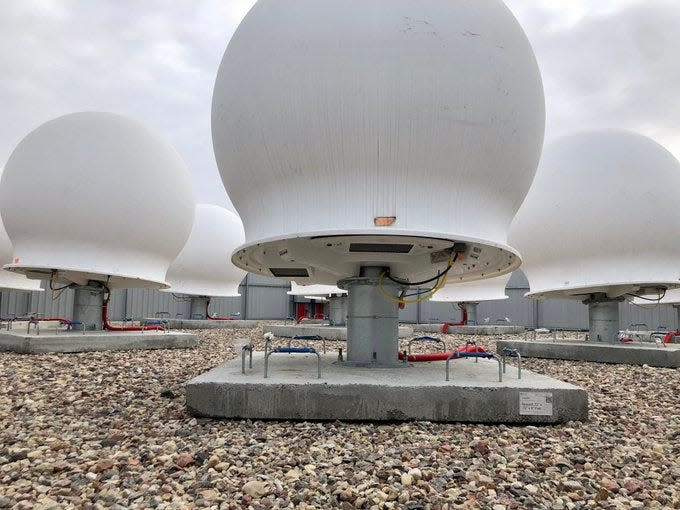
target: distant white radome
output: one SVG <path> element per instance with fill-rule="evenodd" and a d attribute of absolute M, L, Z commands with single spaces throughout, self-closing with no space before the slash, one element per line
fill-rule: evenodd
<path fill-rule="evenodd" d="M 45 123 L 27 135 L 10 155 L 0 185 L 0 211 L 14 249 L 12 261 L 4 268 L 26 274 L 29 278 L 48 279 L 54 274 L 54 280 L 63 283 L 85 284 L 90 280 L 105 282 L 110 287 L 164 287 L 166 271 L 188 238 L 193 220 L 195 202 L 189 174 L 179 154 L 155 133 L 136 121 L 112 113 L 84 112 L 66 115 Z"/>
<path fill-rule="evenodd" d="M 220 297 L 239 296 L 239 285 L 247 273 L 231 264 L 231 253 L 244 242 L 245 236 L 242 223 L 237 214 L 219 206 L 207 204 L 197 204 L 194 225 L 186 244 L 167 272 L 167 281 L 170 285 L 169 292 L 197 296 Z"/>
<path fill-rule="evenodd" d="M 509 242 L 521 252 L 524 261 L 522 269 L 530 282 L 530 297 L 581 297 L 595 293 L 606 293 L 611 299 L 634 293 L 656 293 L 656 289 L 677 287 L 680 283 L 680 210 L 669 197 L 669 190 L 680 190 L 680 162 L 662 146 L 647 137 L 621 130 L 599 130 L 579 133 L 556 140 L 544 150 L 540 166 L 530 191 L 511 227 Z"/>
<path fill-rule="evenodd" d="M 430 300 L 435 302 L 470 303 L 498 300 L 503 300 L 508 298 L 505 291 L 506 287 L 511 276 L 511 273 L 500 277 L 492 278 L 479 281 L 445 285 L 442 289 L 436 292 Z"/>
<path fill-rule="evenodd" d="M 334 284 L 342 278 L 358 275 L 361 266 L 388 266 L 393 276 L 414 281 L 428 278 L 448 265 L 447 251 L 455 244 L 466 251 L 451 271 L 450 280 L 473 280 L 509 273 L 520 265 L 518 253 L 507 244 L 507 230 L 533 179 L 542 147 L 544 131 L 544 97 L 540 73 L 531 47 L 520 25 L 500 0 L 453 1 L 447 0 L 261 0 L 251 9 L 232 38 L 222 60 L 214 90 L 212 110 L 213 147 L 226 190 L 244 222 L 246 242 L 233 256 L 233 263 L 247 271 L 294 280 L 301 284 Z"/>

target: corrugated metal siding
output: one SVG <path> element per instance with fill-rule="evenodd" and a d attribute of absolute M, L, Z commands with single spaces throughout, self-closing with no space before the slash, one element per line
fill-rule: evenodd
<path fill-rule="evenodd" d="M 460 316 L 460 310 L 451 303 L 426 301 L 420 303 L 420 323 L 434 323 L 458 321 Z"/>
<path fill-rule="evenodd" d="M 510 319 L 509 324 L 529 327 L 533 327 L 535 322 L 535 302 L 524 297 L 527 289 L 519 288 L 506 288 L 506 294 L 508 299 L 499 301 L 483 302 L 478 305 L 477 314 L 477 319 L 479 324 L 503 324 L 506 318 Z"/>
<path fill-rule="evenodd" d="M 4 319 L 27 315 L 30 307 L 31 293 L 23 291 L 4 291 L 0 297 L 0 316 Z"/>
<path fill-rule="evenodd" d="M 34 314 L 41 314 L 46 317 L 64 317 L 68 318 L 72 317 L 73 304 L 74 300 L 74 292 L 70 289 L 65 289 L 62 291 L 56 291 L 46 290 L 42 292 L 31 292 L 30 306 L 29 313 Z"/>
<path fill-rule="evenodd" d="M 588 328 L 588 307 L 584 305 L 578 300 L 558 299 L 552 299 L 539 301 L 538 306 L 539 326 L 550 328 Z"/>
<path fill-rule="evenodd" d="M 148 317 L 155 317 L 159 313 L 168 313 L 171 318 L 180 317 L 189 318 L 190 312 L 190 301 L 177 299 L 170 293 L 162 292 L 154 290 L 142 289 L 127 289 L 126 317 L 137 319 Z"/>
<path fill-rule="evenodd" d="M 647 324 L 650 329 L 657 329 L 661 326 L 670 329 L 678 329 L 680 326 L 678 323 L 678 314 L 676 308 L 669 305 L 661 305 L 643 308 L 624 302 L 619 305 L 620 319 L 621 328 L 627 328 L 632 324 L 638 324 L 642 323 Z"/>
<path fill-rule="evenodd" d="M 528 290 L 528 284 L 522 271 L 516 271 L 512 276 L 507 288 L 508 300 L 480 303 L 478 310 L 478 319 L 482 324 L 485 318 L 489 318 L 489 323 L 495 323 L 497 319 L 510 318 L 512 324 L 534 327 L 586 328 L 588 324 L 588 308 L 577 300 L 557 300 L 535 301 L 523 297 Z M 295 310 L 292 298 L 285 293 L 291 288 L 287 281 L 253 274 L 247 276 L 240 288 L 241 298 L 214 298 L 211 302 L 211 313 L 226 317 L 240 312 L 242 318 L 255 319 L 284 319 L 294 314 Z M 180 315 L 186 319 L 190 315 L 190 300 L 178 300 L 168 293 L 138 289 L 114 290 L 109 303 L 109 318 L 119 320 L 127 316 L 137 319 L 154 316 L 159 312 L 168 312 L 172 318 Z M 24 316 L 30 312 L 53 316 L 72 317 L 73 290 L 65 290 L 56 300 L 52 300 L 52 291 L 32 292 L 4 291 L 0 297 L 0 315 L 4 318 L 14 316 Z M 663 326 L 673 329 L 679 327 L 676 310 L 671 306 L 665 305 L 648 308 L 641 308 L 624 302 L 620 304 L 621 327 L 625 328 L 634 323 L 643 323 L 654 329 Z M 404 322 L 439 322 L 459 320 L 460 312 L 449 303 L 438 303 L 428 301 L 410 305 L 400 312 L 400 319 Z"/>
<path fill-rule="evenodd" d="M 282 319 L 288 316 L 289 306 L 289 297 L 287 294 L 288 287 L 260 286 L 249 286 L 247 294 L 247 319 Z"/>
<path fill-rule="evenodd" d="M 221 317 L 240 316 L 242 319 L 245 313 L 243 297 L 246 291 L 244 285 L 239 287 L 240 297 L 229 297 L 211 298 L 209 308 L 211 315 Z"/>

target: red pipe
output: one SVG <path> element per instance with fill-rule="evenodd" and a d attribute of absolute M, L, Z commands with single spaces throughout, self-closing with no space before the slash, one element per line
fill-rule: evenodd
<path fill-rule="evenodd" d="M 465 305 L 461 305 L 461 321 L 456 323 L 447 322 L 443 324 L 441 332 L 443 334 L 447 333 L 449 326 L 462 326 L 467 325 L 468 319 L 467 309 L 466 309 Z"/>
<path fill-rule="evenodd" d="M 663 343 L 667 344 L 671 343 L 674 337 L 679 336 L 680 336 L 680 330 L 675 330 L 677 331 L 668 332 L 664 337 Z"/>
<path fill-rule="evenodd" d="M 446 352 L 423 353 L 411 354 L 407 355 L 407 361 L 412 362 L 446 361 L 454 351 L 450 351 Z M 457 348 L 455 352 L 466 352 L 470 353 L 479 352 L 481 353 L 486 351 L 482 346 L 465 345 Z M 399 360 L 403 360 L 403 354 L 401 351 L 398 356 Z"/>
<path fill-rule="evenodd" d="M 108 321 L 107 312 L 108 303 L 110 298 L 110 294 L 109 293 L 103 302 L 102 313 L 102 320 L 104 329 L 110 331 L 163 331 L 166 329 L 160 325 L 138 326 L 123 326 L 125 327 L 111 325 Z"/>
<path fill-rule="evenodd" d="M 215 316 L 211 316 L 209 312 L 209 307 L 211 299 L 209 298 L 208 297 L 206 308 L 206 318 L 210 320 L 221 321 L 236 320 L 233 318 L 221 317 Z"/>

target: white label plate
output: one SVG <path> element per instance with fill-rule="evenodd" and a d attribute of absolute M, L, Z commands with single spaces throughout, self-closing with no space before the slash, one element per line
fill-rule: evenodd
<path fill-rule="evenodd" d="M 553 392 L 519 392 L 519 415 L 545 416 L 553 416 Z"/>

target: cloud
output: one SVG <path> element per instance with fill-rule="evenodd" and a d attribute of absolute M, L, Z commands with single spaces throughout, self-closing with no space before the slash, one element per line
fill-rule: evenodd
<path fill-rule="evenodd" d="M 541 2 L 544 7 L 526 7 L 530 2 L 515 0 L 509 4 L 527 32 L 536 53 L 543 77 L 546 94 L 548 139 L 577 130 L 602 127 L 614 127 L 630 129 L 652 137 L 680 158 L 680 133 L 677 128 L 680 117 L 680 59 L 676 50 L 680 47 L 680 12 L 676 2 L 661 0 L 574 1 L 572 7 L 564 9 L 566 0 Z"/>
<path fill-rule="evenodd" d="M 250 0 L 207 0 L 195 1 L 135 0 L 98 1 L 84 0 L 11 0 L 0 2 L 0 68 L 3 74 L 0 84 L 0 165 L 4 164 L 14 147 L 31 129 L 56 116 L 80 110 L 104 110 L 133 116 L 161 133 L 182 154 L 193 176 L 199 201 L 229 205 L 215 164 L 210 133 L 210 108 L 213 84 L 221 57 L 235 28 L 254 2 Z M 677 126 L 680 115 L 680 11 L 675 0 L 511 0 L 507 2 L 524 27 L 534 47 L 542 72 L 547 96 L 547 138 L 583 128 L 610 126 L 630 128 L 657 139 L 680 158 L 680 133 Z"/>
<path fill-rule="evenodd" d="M 221 58 L 231 35 L 252 4 L 252 0 L 238 1 L 203 0 L 199 2 L 119 1 L 114 2 L 22 0 L 0 3 L 0 40 L 4 49 L 0 54 L 0 67 L 4 74 L 0 84 L 0 110 L 4 113 L 0 129 L 0 162 L 4 163 L 17 143 L 31 130 L 49 119 L 74 111 L 91 110 L 110 111 L 135 117 L 157 131 L 176 147 L 192 172 L 197 200 L 230 206 L 219 177 L 213 155 L 210 131 L 210 109 L 213 84 Z"/>

